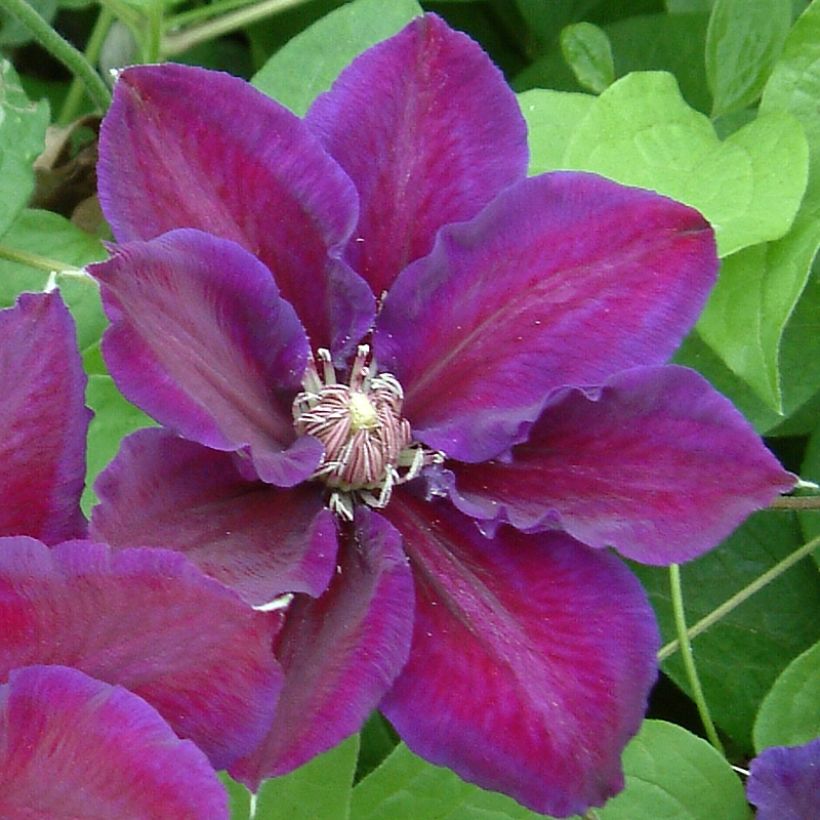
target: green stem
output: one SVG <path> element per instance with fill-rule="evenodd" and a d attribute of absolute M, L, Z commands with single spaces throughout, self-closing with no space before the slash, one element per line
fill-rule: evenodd
<path fill-rule="evenodd" d="M 79 273 L 82 269 L 62 261 L 2 245 L 0 245 L 0 259 L 4 259 L 22 264 L 32 268 L 45 271 L 49 273 L 54 271 L 65 272 L 75 272 Z"/>
<path fill-rule="evenodd" d="M 691 640 L 719 621 L 757 592 L 773 581 L 801 560 L 807 557 L 816 549 L 820 548 L 820 535 L 805 544 L 775 565 L 699 621 L 686 631 L 685 635 L 687 640 Z M 658 660 L 662 662 L 671 656 L 680 649 L 681 643 L 676 639 L 665 645 L 658 653 Z"/>
<path fill-rule="evenodd" d="M 306 0 L 261 0 L 263 1 L 237 10 L 201 24 L 166 35 L 163 40 L 160 53 L 162 57 L 169 57 L 186 51 L 194 46 L 243 27 L 247 25 L 290 8 L 303 4 Z"/>
<path fill-rule="evenodd" d="M 24 0 L 0 0 L 0 7 L 23 24 L 45 49 L 64 65 L 76 76 L 80 78 L 85 85 L 89 95 L 96 107 L 102 111 L 107 110 L 111 100 L 111 95 L 103 80 L 79 50 L 74 47 L 60 35 Z"/>
<path fill-rule="evenodd" d="M 714 725 L 703 693 L 687 632 L 680 575 L 680 568 L 678 564 L 672 564 L 669 568 L 673 612 L 683 661 L 689 683 L 692 690 L 692 694 L 708 738 L 712 745 L 725 757 L 725 752 Z"/>
<path fill-rule="evenodd" d="M 820 510 L 820 496 L 782 496 L 777 498 L 770 504 L 769 509 L 784 510 Z"/>
<path fill-rule="evenodd" d="M 230 11 L 256 3 L 259 0 L 223 0 L 175 14 L 165 19 L 165 27 L 166 31 L 174 31 L 185 26 L 218 16 Z"/>
<path fill-rule="evenodd" d="M 114 20 L 114 14 L 106 7 L 101 7 L 100 12 L 91 33 L 85 50 L 84 55 L 89 64 L 93 66 L 97 61 L 106 36 Z M 78 76 L 74 76 L 65 99 L 58 118 L 58 124 L 65 125 L 70 123 L 76 118 L 84 93 L 84 87 Z"/>

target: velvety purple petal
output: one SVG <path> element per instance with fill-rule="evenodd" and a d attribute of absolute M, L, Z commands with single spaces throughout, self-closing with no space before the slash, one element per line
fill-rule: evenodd
<path fill-rule="evenodd" d="M 452 501 L 466 514 L 492 522 L 508 522 L 527 532 L 559 527 L 593 548 L 611 546 L 630 558 L 655 565 L 688 560 L 715 546 L 754 511 L 768 505 L 777 494 L 792 489 L 795 477 L 784 471 L 740 413 L 696 372 L 680 367 L 638 368 L 618 374 L 597 390 L 567 389 L 551 399 L 530 432 L 528 441 L 514 448 L 512 462 L 490 461 L 479 465 L 450 463 L 456 481 L 450 486 Z"/>
<path fill-rule="evenodd" d="M 695 210 L 649 191 L 629 188 L 590 174 L 562 172 L 530 178 L 507 189 L 473 221 L 442 229 L 432 254 L 408 267 L 390 291 L 376 325 L 375 350 L 379 365 L 399 378 L 406 392 L 404 411 L 419 439 L 459 460 L 474 462 L 494 457 L 522 439 L 550 391 L 561 386 L 599 384 L 614 373 L 632 366 L 662 364 L 697 318 L 718 267 L 712 230 Z"/>
<path fill-rule="evenodd" d="M 505 526 L 490 540 L 481 535 L 473 522 L 442 501 L 426 502 L 399 488 L 385 513 L 403 536 L 416 581 L 416 619 L 410 659 L 380 707 L 412 750 L 433 763 L 447 765 L 467 781 L 506 793 L 533 810 L 558 816 L 573 814 L 602 803 L 623 787 L 620 753 L 641 723 L 649 691 L 655 679 L 659 638 L 652 611 L 638 582 L 615 556 L 591 550 L 561 533 L 525 535 Z"/>
<path fill-rule="evenodd" d="M 321 460 L 323 448 L 318 440 L 306 437 L 296 441 L 290 404 L 301 383 L 309 351 L 306 336 L 291 306 L 280 295 L 265 266 L 238 245 L 192 229 L 167 233 L 156 240 L 120 246 L 110 260 L 90 267 L 91 273 L 99 280 L 105 309 L 112 324 L 103 338 L 103 350 L 110 373 L 125 396 L 158 420 L 186 437 L 216 449 L 234 451 L 248 448 L 255 470 L 263 481 L 289 487 L 309 477 Z"/>
<path fill-rule="evenodd" d="M 98 478 L 94 489 L 101 503 L 93 510 L 91 529 L 93 537 L 115 547 L 158 546 L 181 551 L 209 575 L 237 591 L 250 605 L 263 605 L 286 593 L 299 592 L 317 596 L 325 590 L 335 570 L 337 545 L 334 519 L 324 505 L 320 488 L 312 483 L 285 490 L 245 480 L 236 465 L 236 456 L 214 451 L 160 430 L 141 430 L 127 437 L 115 459 Z"/>
<path fill-rule="evenodd" d="M 766 749 L 752 761 L 746 788 L 749 801 L 757 807 L 757 820 L 811 820 L 820 816 L 820 737 L 802 746 L 788 747 L 773 747 Z"/>
<path fill-rule="evenodd" d="M 77 345 L 74 323 L 59 294 L 55 293 L 21 294 L 13 308 L 0 311 L 0 535 L 30 535 L 51 544 L 85 534 L 86 525 L 78 504 L 84 487 L 86 438 L 91 412 L 84 405 L 85 377 Z"/>
<path fill-rule="evenodd" d="M 413 611 L 413 582 L 397 531 L 381 517 L 365 508 L 358 510 L 354 530 L 342 548 L 338 573 L 326 594 L 317 600 L 299 596 L 289 606 L 284 627 L 277 640 L 276 654 L 285 671 L 285 685 L 279 700 L 276 715 L 268 736 L 253 754 L 230 768 L 231 775 L 255 790 L 263 778 L 287 773 L 359 730 L 398 674 L 407 659 L 412 633 Z"/>
<path fill-rule="evenodd" d="M 190 741 L 179 740 L 153 707 L 125 689 L 95 680 L 77 670 L 59 666 L 35 666 L 12 671 L 8 684 L 0 686 L 0 816 L 12 820 L 43 818 L 116 818 L 120 820 L 200 820 L 229 818 L 227 794 L 204 754 Z"/>
<path fill-rule="evenodd" d="M 361 54 L 340 76 L 330 92 L 319 97 L 307 114 L 307 122 L 355 183 L 361 199 L 361 215 L 346 254 L 347 261 L 369 282 L 376 295 L 389 288 L 400 271 L 410 262 L 430 252 L 436 232 L 442 225 L 471 218 L 502 189 L 525 176 L 528 156 L 526 127 L 515 99 L 501 73 L 474 41 L 450 28 L 436 15 L 426 15 L 409 24 L 401 33 Z"/>
<path fill-rule="evenodd" d="M 27 537 L 0 538 L 0 682 L 6 679 L 11 669 L 29 665 L 52 664 L 71 666 L 105 682 L 125 686 L 155 707 L 181 737 L 192 739 L 219 769 L 253 749 L 270 723 L 281 684 L 281 671 L 270 650 L 278 622 L 272 617 L 255 612 L 228 589 L 203 575 L 180 554 L 165 550 L 125 550 L 113 553 L 108 547 L 85 541 L 69 541 L 50 549 Z"/>
<path fill-rule="evenodd" d="M 369 326 L 373 313 L 373 298 L 365 282 L 338 259 L 357 221 L 357 196 L 352 183 L 299 118 L 240 79 L 199 68 L 166 64 L 128 68 L 119 74 L 112 105 L 101 128 L 98 174 L 101 205 L 118 241 L 149 240 L 175 228 L 196 228 L 236 242 L 261 259 L 273 274 L 285 298 L 294 305 L 314 345 L 351 350 Z"/>

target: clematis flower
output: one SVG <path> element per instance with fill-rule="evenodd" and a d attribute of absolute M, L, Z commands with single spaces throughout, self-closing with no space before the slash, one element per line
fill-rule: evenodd
<path fill-rule="evenodd" d="M 820 737 L 800 746 L 771 747 L 764 750 L 751 762 L 750 773 L 746 786 L 748 799 L 757 809 L 757 820 L 804 820 L 817 816 L 820 811 Z"/>
<path fill-rule="evenodd" d="M 695 372 L 663 365 L 697 318 L 718 269 L 712 230 L 696 211 L 669 199 L 582 173 L 558 173 L 527 179 L 526 129 L 514 96 L 478 45 L 429 14 L 360 56 L 301 120 L 239 79 L 175 64 L 123 70 L 101 133 L 100 199 L 117 241 L 111 259 L 93 267 L 111 323 L 103 342 L 104 356 L 121 391 L 165 426 L 132 434 L 98 483 L 91 532 L 115 546 L 172 546 L 260 609 L 276 609 L 285 621 L 273 647 L 286 678 L 266 740 L 229 770 L 254 790 L 263 778 L 288 772 L 358 729 L 377 705 L 413 751 L 486 788 L 501 790 L 536 811 L 565 816 L 602 803 L 623 786 L 619 754 L 640 723 L 656 672 L 657 628 L 642 587 L 607 546 L 637 560 L 660 564 L 692 558 L 711 548 L 747 515 L 793 484 L 739 414 Z"/>
<path fill-rule="evenodd" d="M 253 750 L 264 736 L 273 716 L 283 675 L 269 648 L 279 626 L 275 617 L 256 613 L 232 591 L 208 577 L 177 552 L 166 550 L 111 550 L 103 545 L 70 536 L 87 534 L 79 504 L 85 475 L 85 439 L 91 412 L 84 405 L 85 381 L 71 317 L 57 292 L 21 295 L 15 307 L 0 312 L 0 507 L 0 814 L 4 817 L 69 815 L 80 817 L 228 817 L 226 797 L 213 768 L 229 765 Z"/>

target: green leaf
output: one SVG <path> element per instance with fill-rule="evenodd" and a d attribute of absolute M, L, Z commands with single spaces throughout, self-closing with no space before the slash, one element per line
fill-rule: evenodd
<path fill-rule="evenodd" d="M 636 820 L 640 818 L 662 818 L 668 820 L 746 820 L 751 817 L 741 782 L 726 760 L 705 741 L 676 725 L 662 721 L 646 720 L 638 734 L 626 748 L 623 759 L 626 783 L 625 790 L 596 812 L 600 820 Z"/>
<path fill-rule="evenodd" d="M 524 808 L 510 798 L 494 792 L 490 792 L 463 781 L 451 770 L 432 765 L 411 753 L 405 744 L 400 743 L 377 769 L 357 784 L 353 791 L 350 820 L 460 820 L 465 817 L 480 820 L 501 820 L 542 817 Z"/>
<path fill-rule="evenodd" d="M 568 26 L 563 29 L 560 38 L 561 49 L 566 61 L 583 87 L 597 94 L 601 92 L 615 80 L 615 71 L 611 45 L 605 32 L 599 27 L 589 23 L 582 22 Z"/>
<path fill-rule="evenodd" d="M 88 437 L 86 488 L 82 500 L 82 508 L 87 514 L 97 500 L 91 488 L 95 479 L 117 452 L 122 438 L 138 429 L 155 425 L 153 421 L 139 409 L 127 401 L 119 392 L 110 376 L 92 373 L 89 378 L 85 401 L 95 413 L 90 425 Z"/>
<path fill-rule="evenodd" d="M 0 58 L 0 237 L 4 234 L 24 207 L 34 188 L 33 161 L 43 151 L 46 127 L 49 121 L 49 106 L 43 101 L 36 103 L 30 102 L 23 91 L 18 77 L 10 62 Z"/>
<path fill-rule="evenodd" d="M 226 788 L 228 794 L 230 815 L 231 820 L 249 820 L 250 816 L 251 802 L 251 794 L 243 785 L 235 781 L 225 772 L 221 772 L 217 775 Z"/>
<path fill-rule="evenodd" d="M 388 5 L 381 0 L 357 0 L 330 13 L 291 40 L 270 59 L 251 80 L 254 85 L 301 116 L 305 113 L 317 95 L 329 89 L 338 74 L 359 54 L 374 44 L 395 34 L 423 11 L 415 0 L 392 0 Z"/>
<path fill-rule="evenodd" d="M 816 414 L 815 419 L 815 427 L 809 439 L 800 472 L 801 478 L 820 484 L 820 414 Z M 799 518 L 801 527 L 805 540 L 809 541 L 820 536 L 820 512 L 815 510 L 800 513 Z M 813 556 L 818 568 L 820 568 L 820 548 L 814 551 Z"/>
<path fill-rule="evenodd" d="M 290 774 L 263 782 L 258 792 L 254 820 L 292 820 L 296 818 L 309 817 L 313 820 L 345 820 L 349 815 L 352 785 L 359 748 L 359 735 L 354 735 L 333 749 L 315 758 Z"/>
<path fill-rule="evenodd" d="M 705 632 L 693 639 L 692 645 L 705 696 L 714 720 L 745 753 L 752 757 L 751 728 L 760 704 L 777 677 L 791 660 L 817 640 L 816 613 L 820 604 L 816 569 L 810 559 L 800 562 L 759 591 Z M 762 512 L 753 516 L 715 550 L 681 568 L 687 623 L 691 626 L 790 554 L 804 542 L 793 515 L 783 512 Z M 670 599 L 668 572 L 662 568 L 631 564 L 649 594 L 666 641 L 676 638 Z M 665 661 L 662 668 L 683 691 L 688 691 L 688 681 L 678 653 Z"/>
<path fill-rule="evenodd" d="M 707 79 L 713 95 L 713 115 L 716 116 L 745 107 L 754 102 L 760 94 L 772 68 L 783 48 L 791 23 L 791 6 L 783 0 L 717 0 L 714 5 L 708 26 L 705 58 Z"/>
<path fill-rule="evenodd" d="M 789 664 L 779 677 L 763 702 L 754 725 L 753 733 L 755 748 L 758 753 L 767 747 L 802 745 L 820 735 L 820 641 Z"/>

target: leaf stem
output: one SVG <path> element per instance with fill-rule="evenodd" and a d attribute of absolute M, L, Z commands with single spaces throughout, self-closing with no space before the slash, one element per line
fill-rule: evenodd
<path fill-rule="evenodd" d="M 54 271 L 79 273 L 82 269 L 62 261 L 21 250 L 8 247 L 4 245 L 0 245 L 0 259 L 5 259 L 13 262 L 17 262 L 26 266 L 50 273 Z"/>
<path fill-rule="evenodd" d="M 211 18 L 255 3 L 259 0 L 217 0 L 217 2 L 184 11 L 166 18 L 165 27 L 169 32 Z"/>
<path fill-rule="evenodd" d="M 84 55 L 59 34 L 24 0 L 0 0 L 0 7 L 23 24 L 45 49 L 64 65 L 83 82 L 92 101 L 102 111 L 107 110 L 111 100 L 110 92 L 100 76 L 86 59 Z"/>
<path fill-rule="evenodd" d="M 816 549 L 820 548 L 820 535 L 802 546 L 768 570 L 751 583 L 692 626 L 685 633 L 686 640 L 690 641 L 716 623 L 753 595 L 785 572 Z M 680 649 L 681 643 L 679 639 L 675 639 L 662 647 L 658 654 L 658 660 L 662 662 L 671 656 Z"/>
<path fill-rule="evenodd" d="M 711 744 L 725 757 L 725 751 L 719 738 L 710 714 L 702 689 L 692 651 L 690 640 L 687 634 L 679 564 L 671 564 L 669 568 L 673 612 L 683 661 L 689 683 L 692 690 L 692 694 L 707 736 Z"/>
<path fill-rule="evenodd" d="M 169 57 L 186 51 L 194 46 L 245 26 L 256 21 L 302 4 L 306 0 L 262 0 L 262 1 L 223 15 L 212 20 L 167 34 L 163 39 L 160 51 L 160 57 Z"/>
<path fill-rule="evenodd" d="M 800 511 L 811 510 L 816 510 L 820 511 L 820 496 L 782 496 L 777 498 L 769 505 L 769 509 L 780 510 L 796 510 Z"/>

